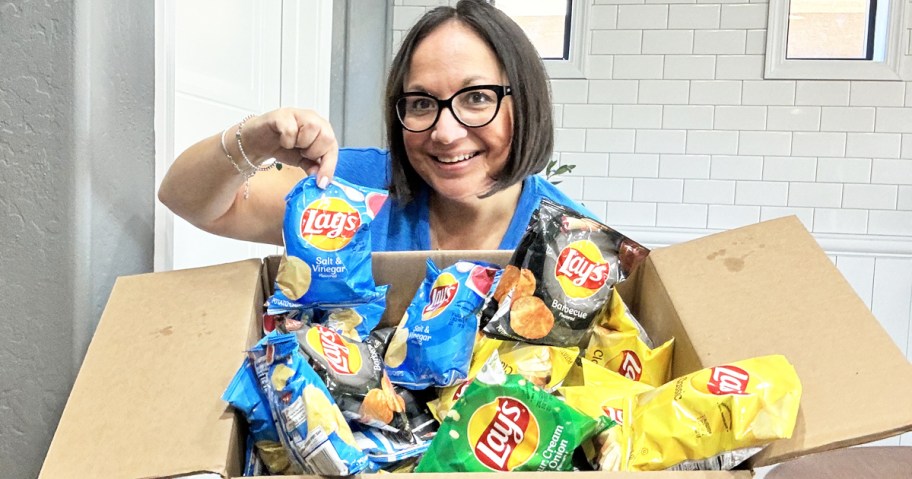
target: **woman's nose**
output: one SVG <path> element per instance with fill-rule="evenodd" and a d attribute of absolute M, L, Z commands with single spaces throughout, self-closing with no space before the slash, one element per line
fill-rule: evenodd
<path fill-rule="evenodd" d="M 467 128 L 457 121 L 453 113 L 449 108 L 445 108 L 440 114 L 437 122 L 432 129 L 431 139 L 443 144 L 449 144 L 467 135 Z"/>

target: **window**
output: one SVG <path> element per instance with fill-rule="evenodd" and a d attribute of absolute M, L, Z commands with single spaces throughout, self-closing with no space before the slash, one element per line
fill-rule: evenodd
<path fill-rule="evenodd" d="M 512 18 L 520 25 L 535 46 L 544 62 L 549 75 L 553 78 L 583 78 L 584 62 L 587 51 L 588 26 L 585 21 L 588 16 L 588 5 L 591 1 L 581 0 L 492 0 L 493 4 Z"/>
<path fill-rule="evenodd" d="M 769 24 L 767 34 L 766 79 L 900 80 L 901 41 L 902 37 L 901 22 L 903 14 L 903 0 L 770 0 Z"/>

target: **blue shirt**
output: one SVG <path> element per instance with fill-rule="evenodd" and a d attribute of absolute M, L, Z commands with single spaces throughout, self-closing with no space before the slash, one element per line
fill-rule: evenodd
<path fill-rule="evenodd" d="M 430 250 L 429 202 L 427 189 L 421 189 L 413 200 L 404 206 L 392 199 L 386 202 L 371 224 L 372 250 L 381 251 Z M 526 229 L 532 214 L 538 207 L 542 198 L 547 198 L 557 203 L 568 206 L 591 218 L 597 218 L 593 213 L 570 198 L 545 179 L 537 175 L 531 175 L 524 180 L 519 202 L 506 232 L 498 249 L 515 249 Z M 388 189 L 390 181 L 390 161 L 386 150 L 374 148 L 341 148 L 335 175 L 356 184 L 376 188 Z"/>

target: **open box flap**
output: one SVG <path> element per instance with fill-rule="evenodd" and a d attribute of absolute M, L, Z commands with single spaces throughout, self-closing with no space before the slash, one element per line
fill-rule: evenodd
<path fill-rule="evenodd" d="M 691 346 L 705 368 L 768 354 L 783 354 L 794 365 L 801 380 L 803 392 L 797 424 L 792 439 L 776 441 L 752 459 L 752 466 L 761 466 L 812 453 L 871 441 L 912 430 L 912 366 L 802 224 L 793 216 L 733 230 L 653 251 L 650 260 L 686 329 Z"/>
<path fill-rule="evenodd" d="M 87 353 L 42 468 L 41 478 L 72 477 L 86 478 L 179 476 L 204 470 L 228 477 L 238 475 L 237 431 L 233 413 L 220 398 L 244 358 L 243 353 L 255 328 L 255 302 L 262 302 L 259 259 L 211 267 L 122 277 L 116 282 Z"/>

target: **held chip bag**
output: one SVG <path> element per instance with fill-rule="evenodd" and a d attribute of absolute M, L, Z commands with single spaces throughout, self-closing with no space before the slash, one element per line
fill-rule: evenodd
<path fill-rule="evenodd" d="M 314 175 L 300 181 L 286 196 L 286 211 L 283 226 L 283 236 L 286 252 L 276 278 L 275 296 L 308 306 L 327 302 L 336 303 L 362 303 L 374 293 L 376 287 L 372 276 L 371 257 L 370 223 L 387 198 L 387 191 L 357 186 L 337 178 L 324 189 L 318 187 Z"/>
<path fill-rule="evenodd" d="M 540 207 L 532 217 L 529 226 L 508 265 L 504 270 L 498 285 L 479 315 L 485 333 L 497 337 L 545 345 L 564 346 L 577 345 L 601 308 L 607 303 L 614 285 L 625 279 L 646 256 L 649 250 L 611 228 L 564 206 L 543 199 Z"/>

